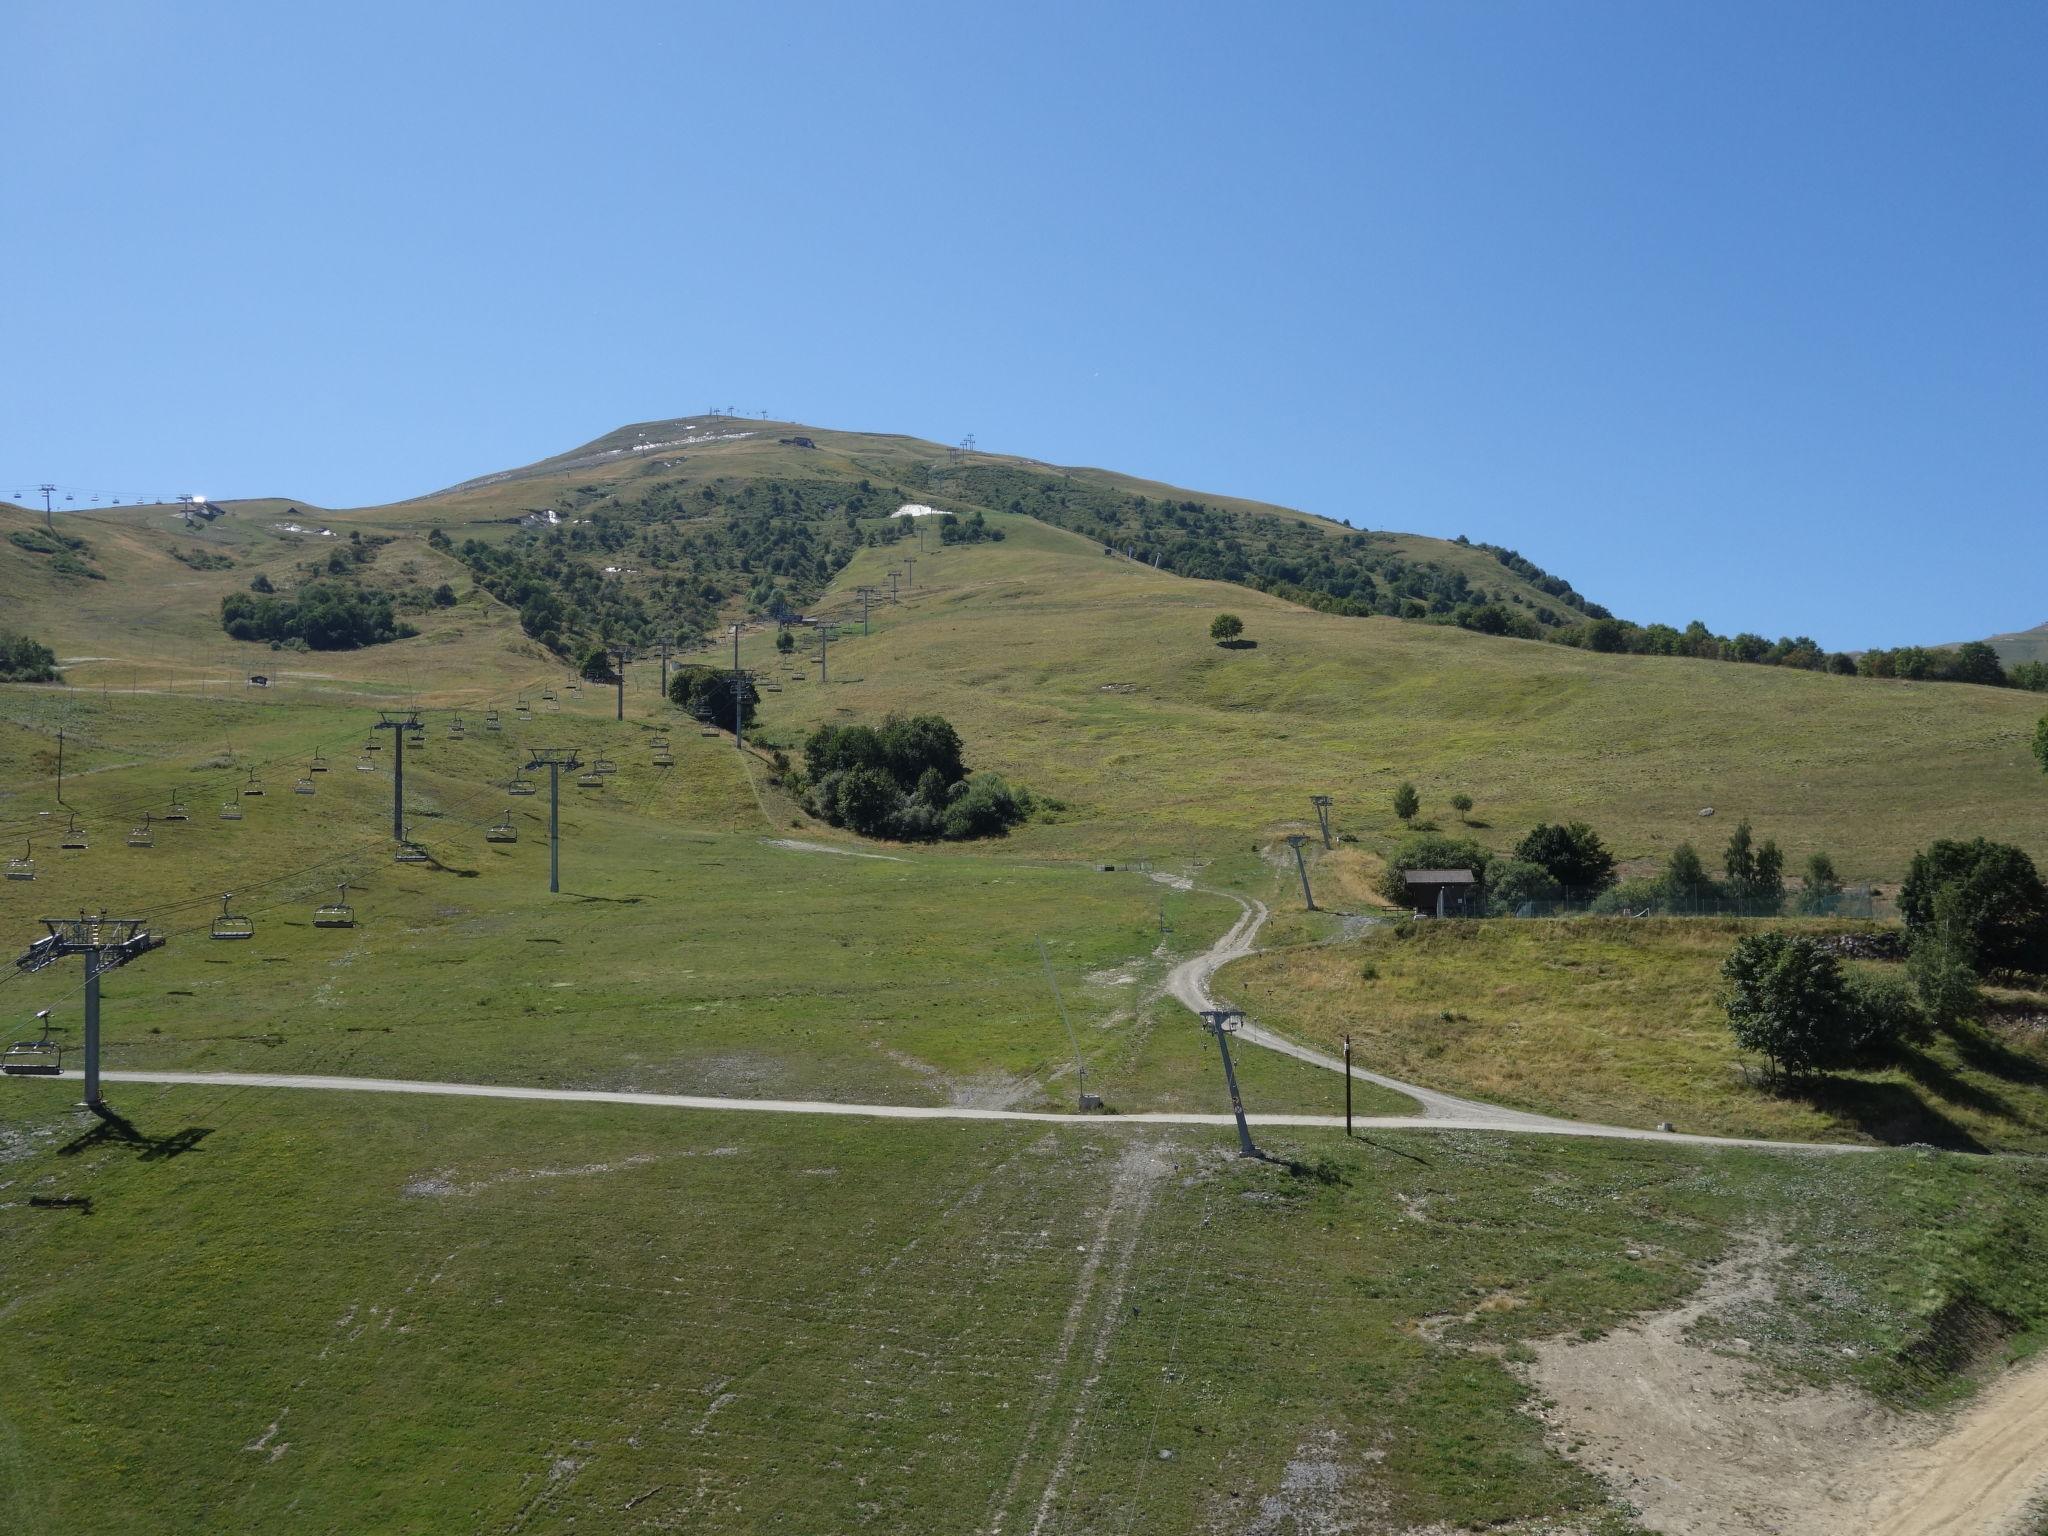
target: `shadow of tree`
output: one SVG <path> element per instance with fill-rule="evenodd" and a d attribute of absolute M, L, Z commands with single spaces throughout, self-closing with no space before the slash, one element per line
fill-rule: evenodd
<path fill-rule="evenodd" d="M 1787 1082 L 1782 1091 L 1852 1125 L 1875 1140 L 1890 1146 L 1923 1144 L 1954 1151 L 1983 1152 L 1989 1150 L 1976 1137 L 1927 1102 L 1908 1084 L 1833 1077 L 1817 1077 Z"/>

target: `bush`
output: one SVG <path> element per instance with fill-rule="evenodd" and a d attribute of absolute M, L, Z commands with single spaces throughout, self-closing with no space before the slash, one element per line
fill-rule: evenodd
<path fill-rule="evenodd" d="M 1657 911 L 1668 899 L 1668 889 L 1663 879 L 1656 877 L 1637 877 L 1606 888 L 1591 902 L 1589 910 L 1596 915 L 1637 915 L 1647 911 Z"/>
<path fill-rule="evenodd" d="M 1898 1045 L 1922 1035 L 1925 1021 L 1914 999 L 1913 989 L 1896 976 L 1852 972 L 1845 974 L 1849 1005 L 1850 1037 L 1846 1046 L 1853 1057 L 1866 1060 L 1880 1059 Z"/>
<path fill-rule="evenodd" d="M 314 581 L 299 588 L 291 597 L 229 593 L 221 602 L 221 627 L 234 639 L 280 644 L 297 638 L 314 650 L 352 649 L 409 637 L 418 632 L 395 618 L 392 595 L 346 584 Z"/>
<path fill-rule="evenodd" d="M 1561 893 L 1540 865 L 1517 859 L 1501 857 L 1493 859 L 1487 864 L 1484 877 L 1489 911 L 1498 916 L 1512 916 L 1526 903 L 1542 903 L 1556 901 Z"/>
<path fill-rule="evenodd" d="M 592 647 L 582 658 L 579 669 L 581 678 L 585 681 L 602 684 L 614 684 L 618 679 L 611 666 L 611 653 L 601 647 Z"/>
<path fill-rule="evenodd" d="M 1590 827 L 1582 821 L 1555 825 L 1539 824 L 1516 846 L 1516 858 L 1542 866 L 1557 884 L 1568 889 L 1599 890 L 1614 882 L 1616 861 Z"/>
<path fill-rule="evenodd" d="M 1224 613 L 1216 616 L 1212 622 L 1209 632 L 1211 639 L 1220 643 L 1235 640 L 1242 635 L 1244 627 L 1241 617 L 1228 613 Z"/>
<path fill-rule="evenodd" d="M 2040 763 L 2044 773 L 2048 773 L 2048 716 L 2044 716 L 2037 724 L 2032 743 L 2034 755 Z"/>
<path fill-rule="evenodd" d="M 259 571 L 253 578 L 249 585 L 251 591 L 260 594 L 274 594 L 275 586 L 267 575 Z"/>
<path fill-rule="evenodd" d="M 669 691 L 671 702 L 701 720 L 730 730 L 734 721 L 734 684 L 731 672 L 693 664 L 676 668 L 671 675 Z M 758 688 L 751 679 L 742 679 L 739 702 L 743 726 L 752 722 L 759 700 Z"/>
<path fill-rule="evenodd" d="M 1978 971 L 2002 969 L 2038 971 L 2048 967 L 2048 891 L 2030 858 L 2019 848 L 1978 838 L 1970 842 L 1940 840 L 1915 855 L 1899 894 L 1899 907 L 1911 937 L 1940 925 L 1952 940 L 1966 944 Z"/>
<path fill-rule="evenodd" d="M 451 585 L 444 582 L 435 588 L 432 595 L 432 600 L 435 605 L 441 607 L 453 607 L 458 601 L 457 595 Z"/>
<path fill-rule="evenodd" d="M 1856 1053 L 1859 1036 L 1849 989 L 1838 961 L 1811 939 L 1774 932 L 1741 936 L 1721 969 L 1728 986 L 1725 1003 L 1730 1030 L 1738 1046 L 1765 1056 L 1772 1078 L 1847 1065 Z"/>
<path fill-rule="evenodd" d="M 1473 796 L 1461 792 L 1451 795 L 1449 802 L 1454 811 L 1458 814 L 1461 820 L 1467 819 L 1475 804 Z"/>
<path fill-rule="evenodd" d="M 0 630 L 0 682 L 47 682 L 59 680 L 55 655 L 51 649 L 18 632 Z"/>
<path fill-rule="evenodd" d="M 805 802 L 815 814 L 867 836 L 888 836 L 905 840 L 964 839 L 999 835 L 1028 818 L 1036 807 L 1032 797 L 992 773 L 969 777 L 959 734 L 944 718 L 929 714 L 910 717 L 888 716 L 878 728 L 860 724 L 820 726 L 806 741 L 804 781 L 811 786 Z"/>
<path fill-rule="evenodd" d="M 1727 895 L 1745 904 L 1746 910 L 1776 913 L 1783 902 L 1782 856 L 1774 842 L 1767 840 L 1759 846 L 1753 846 L 1750 824 L 1745 820 L 1738 823 L 1724 853 L 1724 869 L 1728 880 Z"/>
<path fill-rule="evenodd" d="M 1392 804 L 1398 818 L 1405 822 L 1411 820 L 1417 813 L 1420 807 L 1419 795 L 1412 783 L 1404 782 L 1394 792 Z"/>

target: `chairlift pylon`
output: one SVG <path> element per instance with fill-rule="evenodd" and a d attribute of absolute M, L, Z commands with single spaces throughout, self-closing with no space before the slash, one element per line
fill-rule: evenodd
<path fill-rule="evenodd" d="M 87 850 L 88 844 L 86 832 L 78 823 L 77 817 L 74 812 L 70 817 L 69 823 L 60 843 L 60 848 L 68 850 Z"/>
<path fill-rule="evenodd" d="M 347 880 L 338 884 L 336 900 L 316 908 L 313 918 L 313 926 L 320 928 L 353 928 L 355 924 L 354 908 L 345 900 L 349 886 Z"/>
<path fill-rule="evenodd" d="M 25 846 L 24 855 L 18 858 L 10 858 L 7 862 L 5 870 L 5 879 L 12 881 L 33 881 L 36 877 L 36 865 L 33 857 L 32 842 L 27 842 Z"/>
<path fill-rule="evenodd" d="M 210 939 L 225 941 L 250 939 L 254 936 L 255 928 L 252 920 L 245 915 L 236 913 L 231 910 L 232 893 L 223 893 L 221 913 L 213 919 L 210 931 Z"/>

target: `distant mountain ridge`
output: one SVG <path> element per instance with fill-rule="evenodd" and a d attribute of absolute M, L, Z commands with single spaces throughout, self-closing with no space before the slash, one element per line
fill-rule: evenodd
<path fill-rule="evenodd" d="M 2001 662 L 2008 667 L 2025 662 L 2048 663 L 2048 622 L 2025 630 L 1986 637 L 1986 642 L 1998 651 Z"/>

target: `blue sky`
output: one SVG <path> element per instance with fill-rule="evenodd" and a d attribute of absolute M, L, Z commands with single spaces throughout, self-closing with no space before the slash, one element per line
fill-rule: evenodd
<path fill-rule="evenodd" d="M 17 0 L 0 11 L 6 300 L 0 307 L 0 495 L 41 479 L 120 492 L 290 495 L 333 506 L 387 500 L 558 451 L 621 424 L 731 403 L 821 425 L 906 432 L 1291 504 L 1362 524 L 1509 543 L 1629 617 L 1813 635 L 1832 647 L 1956 639 L 2048 621 L 2048 8 L 2037 4 L 1423 3 L 1326 6 L 133 5 Z"/>

